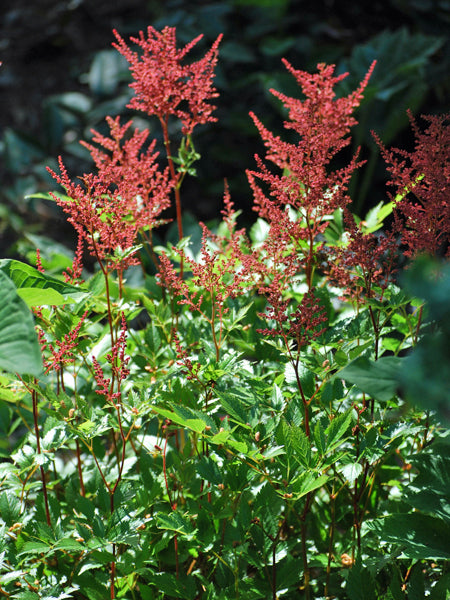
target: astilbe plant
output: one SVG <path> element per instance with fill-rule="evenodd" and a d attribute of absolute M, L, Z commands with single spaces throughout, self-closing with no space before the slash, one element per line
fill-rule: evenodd
<path fill-rule="evenodd" d="M 179 238 L 183 237 L 180 191 L 181 184 L 196 154 L 192 145 L 191 134 L 197 125 L 215 122 L 217 119 L 212 114 L 216 106 L 210 102 L 219 96 L 213 85 L 214 70 L 218 57 L 218 48 L 222 35 L 218 37 L 204 57 L 190 63 L 185 63 L 185 58 L 203 36 L 198 36 L 181 49 L 177 49 L 176 28 L 166 27 L 160 32 L 149 25 L 146 36 L 141 30 L 139 38 L 130 37 L 130 42 L 136 44 L 140 51 L 132 50 L 115 30 L 117 42 L 114 46 L 129 62 L 134 81 L 130 84 L 135 93 L 127 107 L 138 110 L 150 115 L 156 115 L 161 124 L 171 176 L 174 183 L 176 209 Z M 168 122 L 171 117 L 180 120 L 185 141 L 180 146 L 183 151 L 179 158 L 180 168 L 176 171 L 172 153 Z"/>
<path fill-rule="evenodd" d="M 295 142 L 286 142 L 266 129 L 254 114 L 250 113 L 266 145 L 266 159 L 281 169 L 281 174 L 272 174 L 260 159 L 256 157 L 259 171 L 248 171 L 249 180 L 255 196 L 255 209 L 261 217 L 268 221 L 270 229 L 267 241 L 262 250 L 266 250 L 275 270 L 286 266 L 288 282 L 298 271 L 303 271 L 308 288 L 312 288 L 316 258 L 320 252 L 319 236 L 324 233 L 329 223 L 328 219 L 335 210 L 346 207 L 351 202 L 346 190 L 352 174 L 359 165 L 356 155 L 348 166 L 333 170 L 330 166 L 334 157 L 350 143 L 349 131 L 357 123 L 352 113 L 359 104 L 375 63 L 370 68 L 365 78 L 356 91 L 343 98 L 336 98 L 335 86 L 347 75 L 334 76 L 334 66 L 320 64 L 315 75 L 294 68 L 285 60 L 285 66 L 295 78 L 306 97 L 303 101 L 272 90 L 273 94 L 282 101 L 288 112 L 289 121 L 284 122 L 286 130 L 293 130 L 298 138 Z M 256 179 L 263 181 L 269 188 L 269 197 L 257 186 Z"/>
<path fill-rule="evenodd" d="M 14 316 L 23 296 L 33 308 L 42 361 L 29 372 L 0 376 L 1 423 L 10 417 L 8 456 L 0 466 L 0 595 L 19 600 L 131 598 L 137 600 L 180 598 L 187 600 L 334 598 L 350 600 L 428 596 L 434 600 L 445 600 L 448 517 L 445 482 L 448 448 L 438 417 L 407 405 L 395 377 L 427 323 L 427 314 L 410 309 L 418 303 L 397 288 L 398 260 L 424 251 L 443 254 L 448 243 L 448 117 L 431 117 L 423 134 L 413 120 L 417 148 L 411 153 L 383 149 L 397 194 L 382 215 L 394 214 L 392 229 L 383 228 L 383 217 L 374 225 L 351 214 L 348 186 L 351 175 L 362 164 L 355 155 L 347 166 L 335 167 L 340 152 L 348 146 L 357 108 L 374 66 L 354 93 L 340 98 L 335 67 L 321 64 L 313 75 L 284 63 L 304 93 L 301 101 L 274 91 L 289 113 L 284 125 L 291 142 L 274 135 L 251 113 L 266 148 L 265 159 L 256 157 L 256 168 L 247 172 L 258 220 L 248 233 L 237 226 L 238 215 L 226 186 L 221 222 L 217 228 L 201 224 L 201 245 L 197 254 L 183 237 L 180 185 L 197 157 L 191 137 L 197 125 L 213 124 L 216 93 L 212 83 L 221 35 L 199 61 L 185 61 L 201 36 L 177 50 L 175 28 L 149 29 L 127 44 L 116 31 L 116 47 L 130 64 L 134 94 L 128 108 L 156 116 L 162 127 L 168 164 L 164 169 L 149 134 L 108 116 L 109 136 L 93 131 L 93 139 L 85 143 L 95 167 L 74 183 L 60 158 L 60 174 L 50 171 L 65 193 L 52 195 L 79 235 L 73 266 L 56 278 L 46 272 L 39 251 L 35 269 L 18 261 L 1 261 L 0 271 L 15 301 L 6 305 Z M 180 244 L 163 248 L 154 244 L 152 230 L 165 223 L 174 191 Z M 181 127 L 178 159 L 171 152 L 171 122 Z M 156 266 L 149 275 L 140 259 L 142 246 L 150 252 Z M 92 276 L 82 260 L 86 249 L 97 262 Z M 16 442 L 17 426 L 30 431 Z"/>
<path fill-rule="evenodd" d="M 228 189 L 226 188 L 224 198 L 225 208 L 222 212 L 228 235 L 222 236 L 212 233 L 205 224 L 200 223 L 202 230 L 202 243 L 199 257 L 195 259 L 190 257 L 184 249 L 173 248 L 173 250 L 185 264 L 191 273 L 189 282 L 177 274 L 174 267 L 165 253 L 161 254 L 161 264 L 162 282 L 178 298 L 178 304 L 188 306 L 191 310 L 199 313 L 210 325 L 217 361 L 220 356 L 220 349 L 224 340 L 224 319 L 229 310 L 228 300 L 236 298 L 254 286 L 254 281 L 242 260 L 248 243 L 244 231 L 235 229 L 235 213 Z"/>
<path fill-rule="evenodd" d="M 450 115 L 431 115 L 422 117 L 428 122 L 428 127 L 422 132 L 411 113 L 408 113 L 415 137 L 415 149 L 410 152 L 400 149 L 386 149 L 378 137 L 374 134 L 391 176 L 390 185 L 396 189 L 398 195 L 392 199 L 395 205 L 398 229 L 405 247 L 404 254 L 410 258 L 422 253 L 435 254 L 440 253 L 450 255 L 450 205 L 449 196 L 450 174 Z"/>
<path fill-rule="evenodd" d="M 131 265 L 138 264 L 135 245 L 140 232 L 148 232 L 159 224 L 158 217 L 170 204 L 170 190 L 172 185 L 167 168 L 162 172 L 156 160 L 158 154 L 154 151 L 156 140 L 144 151 L 143 146 L 148 136 L 148 131 L 135 130 L 130 138 L 125 138 L 132 122 L 120 126 L 119 119 L 106 118 L 110 129 L 109 139 L 95 131 L 93 139 L 100 147 L 82 142 L 89 150 L 97 168 L 97 173 L 88 173 L 81 177 L 82 184 L 76 184 L 71 180 L 61 159 L 59 160 L 61 175 L 49 169 L 52 175 L 63 187 L 66 193 L 66 197 L 52 196 L 68 215 L 68 220 L 74 227 L 80 239 L 85 241 L 90 252 L 105 273 L 115 270 L 122 272 Z"/>

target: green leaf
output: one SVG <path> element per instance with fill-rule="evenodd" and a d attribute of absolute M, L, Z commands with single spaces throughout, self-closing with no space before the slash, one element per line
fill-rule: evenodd
<path fill-rule="evenodd" d="M 297 500 L 298 499 L 315 490 L 323 486 L 331 477 L 327 475 L 322 475 L 318 476 L 316 472 L 311 471 L 307 471 L 302 473 L 291 482 L 292 490 Z"/>
<path fill-rule="evenodd" d="M 35 541 L 28 541 L 23 544 L 19 556 L 27 554 L 39 554 L 43 553 L 45 554 L 51 549 L 51 545 L 43 542 Z"/>
<path fill-rule="evenodd" d="M 367 529 L 374 531 L 383 541 L 394 543 L 402 548 L 402 555 L 410 559 L 431 560 L 450 559 L 450 550 L 448 542 L 450 538 L 450 525 L 442 520 L 431 516 L 417 512 L 405 514 L 395 514 L 366 522 Z"/>
<path fill-rule="evenodd" d="M 182 577 L 177 578 L 170 573 L 154 573 L 150 579 L 152 584 L 156 586 L 158 592 L 163 592 L 164 596 L 168 596 L 182 600 L 193 600 L 197 594 L 194 577 L 180 576 Z"/>
<path fill-rule="evenodd" d="M 369 570 L 361 565 L 361 563 L 358 559 L 348 574 L 346 590 L 350 600 L 375 600 L 377 599 L 375 582 Z"/>
<path fill-rule="evenodd" d="M 259 217 L 250 230 L 250 238 L 254 245 L 258 246 L 264 242 L 269 232 L 270 228 L 269 224 L 264 220 Z"/>
<path fill-rule="evenodd" d="M 318 420 L 314 428 L 314 441 L 318 451 L 320 455 L 325 454 L 326 446 L 326 442 L 324 430 L 319 421 Z"/>
<path fill-rule="evenodd" d="M 82 288 L 70 285 L 61 280 L 52 277 L 40 272 L 33 267 L 22 262 L 10 259 L 2 259 L 0 262 L 0 270 L 12 280 L 17 289 L 17 293 L 25 300 L 29 306 L 60 305 L 70 301 L 77 301 L 86 296 L 88 292 Z"/>
<path fill-rule="evenodd" d="M 110 96 L 116 91 L 121 73 L 124 69 L 124 61 L 121 55 L 112 50 L 103 50 L 96 53 L 88 75 L 88 83 L 93 93 L 99 96 Z"/>
<path fill-rule="evenodd" d="M 349 483 L 349 484 L 353 485 L 354 481 L 361 475 L 363 468 L 360 463 L 350 463 L 342 466 L 338 470 L 345 478 Z"/>
<path fill-rule="evenodd" d="M 42 375 L 43 371 L 41 352 L 34 326 L 32 314 L 22 299 L 18 296 L 17 291 L 13 283 L 6 274 L 0 271 L 0 368 L 9 372 L 32 375 L 38 377 Z"/>
<path fill-rule="evenodd" d="M 8 490 L 0 495 L 0 513 L 1 517 L 7 526 L 10 527 L 19 520 L 19 516 L 21 511 L 21 504 L 19 499 L 15 495 L 12 491 Z"/>
<path fill-rule="evenodd" d="M 407 460 L 418 470 L 418 474 L 408 486 L 403 497 L 410 506 L 443 519 L 450 525 L 450 443 L 445 439 L 441 440 L 437 439 L 425 451 Z"/>
<path fill-rule="evenodd" d="M 193 526 L 189 519 L 176 512 L 169 513 L 171 514 L 159 513 L 157 516 L 157 526 L 161 529 L 170 530 L 181 534 L 189 539 L 194 539 L 196 530 Z"/>
<path fill-rule="evenodd" d="M 394 202 L 385 203 L 381 202 L 371 209 L 367 214 L 364 220 L 364 231 L 367 233 L 371 233 L 376 231 L 382 227 L 384 219 L 392 213 L 394 206 Z"/>
<path fill-rule="evenodd" d="M 360 357 L 351 362 L 339 372 L 338 376 L 342 379 L 357 386 L 361 391 L 366 393 L 375 399 L 385 402 L 389 401 L 395 394 L 398 386 L 398 372 L 402 364 L 402 358 L 390 356 L 388 357 L 382 357 L 376 361 L 372 361 L 366 357 Z"/>
<path fill-rule="evenodd" d="M 74 539 L 70 538 L 63 538 L 57 542 L 53 547 L 54 550 L 62 550 L 70 552 L 81 552 L 85 550 L 85 546 L 79 542 Z"/>
<path fill-rule="evenodd" d="M 223 478 L 221 474 L 220 470 L 216 462 L 209 457 L 203 456 L 198 462 L 196 466 L 197 471 L 201 477 L 210 482 L 217 485 L 217 484 L 222 483 Z"/>
<path fill-rule="evenodd" d="M 329 425 L 326 430 L 327 438 L 327 453 L 332 452 L 339 444 L 341 440 L 347 431 L 349 427 L 352 420 L 352 413 L 350 409 L 344 413 L 334 418 Z"/>

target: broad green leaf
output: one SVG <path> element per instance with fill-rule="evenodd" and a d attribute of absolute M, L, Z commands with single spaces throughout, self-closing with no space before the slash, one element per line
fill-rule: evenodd
<path fill-rule="evenodd" d="M 270 227 L 268 223 L 264 220 L 259 217 L 250 230 L 250 238 L 254 245 L 258 246 L 264 242 L 267 237 Z"/>
<path fill-rule="evenodd" d="M 369 233 L 375 232 L 383 226 L 384 219 L 392 213 L 394 206 L 394 202 L 390 202 L 386 203 L 381 202 L 371 209 L 367 214 L 364 220 L 364 232 Z"/>
<path fill-rule="evenodd" d="M 117 87 L 121 73 L 124 67 L 124 62 L 122 56 L 113 50 L 103 50 L 96 53 L 88 75 L 88 81 L 91 91 L 98 96 L 109 96 L 113 94 Z"/>
<path fill-rule="evenodd" d="M 214 435 L 210 438 L 208 438 L 208 441 L 216 445 L 225 445 L 230 448 L 235 450 L 239 453 L 243 453 L 244 454 L 248 452 L 248 447 L 246 443 L 235 440 L 232 436 L 232 432 L 228 430 L 223 430 Z"/>
<path fill-rule="evenodd" d="M 161 407 L 153 406 L 153 411 L 166 418 L 170 420 L 174 423 L 183 427 L 185 427 L 197 433 L 202 433 L 208 425 L 206 421 L 198 418 L 191 418 L 182 416 L 177 412 L 166 409 Z"/>
<path fill-rule="evenodd" d="M 53 545 L 53 550 L 63 550 L 69 552 L 81 552 L 85 550 L 85 546 L 76 540 L 71 538 L 64 538 L 58 541 Z"/>
<path fill-rule="evenodd" d="M 421 560 L 450 560 L 450 549 L 448 541 L 450 540 L 450 525 L 441 519 L 416 512 L 405 514 L 394 514 L 367 522 L 365 526 L 376 533 L 383 541 L 397 544 L 402 549 L 402 553 L 406 558 Z"/>
<path fill-rule="evenodd" d="M 17 293 L 27 302 L 29 306 L 54 305 L 59 305 L 71 301 L 77 301 L 86 296 L 87 291 L 80 287 L 73 286 L 63 281 L 40 272 L 31 266 L 16 260 L 8 259 L 2 259 L 0 262 L 0 270 L 12 280 L 17 289 Z"/>
<path fill-rule="evenodd" d="M 232 418 L 236 422 L 242 425 L 247 425 L 249 417 L 248 413 L 244 404 L 239 397 L 234 393 L 227 392 L 223 393 L 218 392 L 220 399 L 221 404 L 223 408 Z"/>
<path fill-rule="evenodd" d="M 176 598 L 180 600 L 194 600 L 197 594 L 197 591 L 194 577 L 183 576 L 183 575 L 177 578 L 169 572 L 165 572 L 163 573 L 153 573 L 150 579 L 151 583 L 155 586 L 159 593 L 162 592 L 166 598 L 167 597 Z M 160 595 L 156 596 L 152 596 L 153 599 Z"/>
<path fill-rule="evenodd" d="M 206 480 L 216 485 L 222 482 L 223 478 L 220 470 L 216 462 L 211 458 L 203 455 L 196 465 L 196 469 L 199 475 Z"/>
<path fill-rule="evenodd" d="M 318 451 L 320 455 L 325 454 L 326 448 L 326 442 L 324 430 L 319 421 L 317 421 L 314 430 L 314 441 Z"/>
<path fill-rule="evenodd" d="M 21 511 L 21 505 L 20 501 L 12 491 L 8 490 L 7 492 L 3 492 L 0 496 L 0 513 L 1 517 L 8 527 L 10 527 L 19 520 L 19 516 Z"/>
<path fill-rule="evenodd" d="M 442 518 L 450 525 L 450 444 L 444 439 L 433 442 L 426 451 L 412 457 L 408 460 L 419 473 L 409 484 L 405 491 L 404 500 L 413 507 L 421 511 Z"/>
<path fill-rule="evenodd" d="M 327 475 L 319 475 L 315 472 L 311 471 L 305 471 L 295 478 L 291 483 L 292 490 L 296 499 L 300 498 L 324 485 L 331 477 Z"/>
<path fill-rule="evenodd" d="M 37 541 L 26 541 L 19 552 L 19 556 L 27 554 L 40 554 L 42 553 L 46 554 L 51 549 L 51 545 L 43 542 Z"/>
<path fill-rule="evenodd" d="M 347 580 L 346 591 L 350 600 L 377 600 L 377 598 L 375 582 L 368 568 L 362 566 L 360 561 L 358 560 L 350 571 Z"/>
<path fill-rule="evenodd" d="M 382 357 L 375 362 L 365 357 L 360 357 L 351 362 L 339 372 L 338 376 L 342 379 L 357 386 L 361 391 L 366 393 L 375 399 L 385 402 L 389 401 L 395 394 L 398 386 L 398 373 L 404 359 L 397 357 L 390 356 L 388 357 Z"/>
<path fill-rule="evenodd" d="M 294 426 L 290 426 L 289 431 L 289 442 L 295 452 L 295 458 L 305 467 L 309 467 L 311 463 L 311 449 L 310 442 L 303 429 L 299 427 Z"/>
<path fill-rule="evenodd" d="M 0 369 L 10 372 L 22 374 L 28 374 L 37 377 L 41 376 L 43 372 L 41 353 L 31 312 L 22 299 L 18 296 L 16 288 L 10 278 L 0 270 Z"/>

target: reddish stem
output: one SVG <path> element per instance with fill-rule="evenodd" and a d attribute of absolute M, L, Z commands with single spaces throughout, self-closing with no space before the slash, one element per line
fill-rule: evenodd
<path fill-rule="evenodd" d="M 182 216 L 180 192 L 180 176 L 176 173 L 174 163 L 171 155 L 170 144 L 170 140 L 168 130 L 168 115 L 160 117 L 160 121 L 163 133 L 164 141 L 170 174 L 174 183 L 175 204 L 176 210 L 177 223 L 179 240 L 183 238 Z M 180 277 L 183 278 L 183 260 L 181 257 L 180 268 Z"/>
<path fill-rule="evenodd" d="M 168 439 L 168 434 L 166 429 L 165 441 L 163 453 L 163 471 L 165 483 L 170 505 L 173 511 L 176 509 L 176 505 L 172 501 L 172 499 L 168 483 L 166 464 L 166 455 Z M 174 543 L 176 566 L 176 578 L 179 579 L 179 567 L 178 544 L 178 540 L 177 533 L 175 533 L 174 539 Z"/>
<path fill-rule="evenodd" d="M 33 389 L 32 392 L 33 415 L 34 423 L 34 427 L 38 454 L 41 454 L 40 437 L 39 433 L 38 414 L 38 398 L 36 390 Z M 44 498 L 44 502 L 47 524 L 51 527 L 51 520 L 48 500 L 48 496 L 45 477 L 44 467 L 41 464 L 40 469 L 42 484 Z M 37 383 L 37 380 L 34 381 Z"/>

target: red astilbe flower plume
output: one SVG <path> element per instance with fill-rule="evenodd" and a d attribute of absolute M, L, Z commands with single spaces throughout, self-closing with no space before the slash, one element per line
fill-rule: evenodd
<path fill-rule="evenodd" d="M 271 305 L 267 312 L 259 315 L 267 319 L 274 321 L 275 325 L 273 328 L 268 328 L 257 331 L 265 335 L 276 336 L 282 336 L 285 340 L 294 339 L 298 350 L 308 345 L 311 341 L 316 339 L 322 335 L 326 329 L 323 325 L 328 319 L 325 308 L 320 304 L 320 299 L 315 296 L 314 289 L 310 289 L 303 297 L 299 305 L 289 313 L 289 302 L 275 296 L 269 296 L 268 300 Z"/>
<path fill-rule="evenodd" d="M 425 116 L 422 117 L 430 125 L 422 132 L 410 112 L 408 113 L 415 137 L 415 149 L 411 152 L 395 148 L 388 151 L 377 136 L 373 134 L 380 148 L 391 176 L 390 184 L 401 198 L 396 204 L 397 227 L 402 237 L 402 241 L 405 246 L 405 255 L 412 257 L 422 252 L 433 254 L 443 251 L 450 255 L 450 114 Z"/>
<path fill-rule="evenodd" d="M 42 329 L 38 328 L 37 331 L 43 359 L 46 375 L 52 370 L 60 371 L 63 367 L 75 362 L 75 356 L 74 351 L 78 346 L 80 330 L 86 318 L 88 311 L 86 310 L 73 330 L 64 336 L 62 340 L 57 340 L 53 343 L 47 340 Z M 43 353 L 50 354 L 46 357 Z"/>
<path fill-rule="evenodd" d="M 106 137 L 94 130 L 92 141 L 100 146 L 99 148 L 85 142 L 81 142 L 90 152 L 98 170 L 99 176 L 116 188 L 120 196 L 125 201 L 129 214 L 133 217 L 136 229 L 152 228 L 161 223 L 157 219 L 163 210 L 170 206 L 169 194 L 173 184 L 170 180 L 168 167 L 162 173 L 156 160 L 159 154 L 154 152 L 156 140 L 152 141 L 146 151 L 142 151 L 149 134 L 148 130 L 140 131 L 136 128 L 130 137 L 129 130 L 132 122 L 130 121 L 121 126 L 119 116 L 115 119 L 106 117 L 110 129 L 111 137 Z"/>
<path fill-rule="evenodd" d="M 94 375 L 97 385 L 96 393 L 105 396 L 108 402 L 116 406 L 118 406 L 122 397 L 122 386 L 130 372 L 128 365 L 130 357 L 126 356 L 127 334 L 127 325 L 124 313 L 122 311 L 121 316 L 121 330 L 119 335 L 111 350 L 111 352 L 107 354 L 106 359 L 110 365 L 112 377 L 106 377 L 103 368 L 94 355 L 92 358 L 94 369 Z"/>
<path fill-rule="evenodd" d="M 159 224 L 158 217 L 170 204 L 169 194 L 173 184 L 170 179 L 168 168 L 161 172 L 156 161 L 158 154 L 154 152 L 155 141 L 144 152 L 143 147 L 149 132 L 135 130 L 131 137 L 123 141 L 130 127 L 131 121 L 120 127 L 119 119 L 107 118 L 111 133 L 110 139 L 94 131 L 94 142 L 100 144 L 100 149 L 83 142 L 90 151 L 97 167 L 97 174 L 89 173 L 81 177 L 81 184 L 72 183 L 60 156 L 59 163 L 61 173 L 57 174 L 48 169 L 57 182 L 63 186 L 69 199 L 52 195 L 56 201 L 69 216 L 68 221 L 74 226 L 80 239 L 85 240 L 91 254 L 104 265 L 107 270 L 119 269 L 123 270 L 138 261 L 131 250 L 139 231 L 152 228 Z"/>
<path fill-rule="evenodd" d="M 243 229 L 235 230 L 235 221 L 236 215 L 226 186 L 224 197 L 225 208 L 222 212 L 227 232 L 226 235 L 213 234 L 204 224 L 200 223 L 203 232 L 200 255 L 197 260 L 188 255 L 184 249 L 172 248 L 180 257 L 192 274 L 189 280 L 183 279 L 175 270 L 167 255 L 163 253 L 160 258 L 161 262 L 162 283 L 174 292 L 179 298 L 178 303 L 187 305 L 194 311 L 199 312 L 210 325 L 216 349 L 218 354 L 223 338 L 223 319 L 229 309 L 226 305 L 228 299 L 232 299 L 244 293 L 246 289 L 254 286 L 253 275 L 249 270 L 243 260 L 248 245 Z M 210 307 L 208 313 L 208 302 Z"/>
<path fill-rule="evenodd" d="M 171 115 L 181 119 L 184 135 L 190 135 L 196 125 L 217 121 L 211 114 L 216 107 L 209 101 L 219 96 L 212 83 L 218 56 L 218 48 L 222 35 L 218 37 L 204 57 L 189 64 L 182 64 L 187 55 L 203 36 L 199 35 L 182 49 L 176 48 L 176 28 L 166 27 L 160 32 L 149 25 L 146 36 L 141 30 L 139 38 L 131 37 L 130 41 L 138 46 L 142 52 L 132 51 L 116 30 L 114 34 L 118 41 L 112 45 L 129 61 L 134 81 L 131 86 L 136 93 L 127 107 L 157 116 L 162 122 Z"/>
<path fill-rule="evenodd" d="M 365 299 L 376 297 L 380 300 L 389 283 L 393 281 L 397 266 L 398 238 L 394 231 L 387 231 L 382 234 L 378 234 L 363 231 L 363 221 L 356 225 L 354 216 L 347 210 L 343 213 L 348 239 L 348 243 L 343 247 L 329 248 L 330 256 L 328 263 L 328 279 L 343 289 L 343 298 L 347 297 L 364 304 Z"/>
<path fill-rule="evenodd" d="M 312 287 L 312 273 L 314 258 L 319 249 L 314 247 L 319 235 L 323 233 L 328 225 L 327 217 L 337 209 L 345 207 L 350 201 L 347 190 L 352 173 L 360 164 L 355 156 L 347 167 L 330 171 L 330 163 L 337 153 L 351 142 L 348 134 L 357 121 L 352 114 L 361 101 L 363 92 L 374 67 L 374 62 L 358 89 L 345 98 L 335 98 L 334 87 L 347 75 L 334 76 L 334 65 L 318 64 L 318 73 L 312 74 L 295 69 L 284 59 L 284 64 L 296 79 L 306 97 L 304 101 L 289 97 L 274 90 L 270 91 L 282 101 L 289 113 L 289 120 L 284 123 L 285 128 L 294 130 L 300 136 L 297 143 L 286 142 L 266 129 L 254 114 L 250 113 L 264 141 L 267 150 L 265 158 L 281 169 L 282 174 L 273 174 L 257 155 L 256 159 L 259 171 L 248 171 L 248 178 L 254 193 L 255 210 L 269 222 L 270 230 L 267 243 L 263 249 L 276 254 L 270 257 L 272 264 L 280 259 L 280 255 L 286 256 L 281 264 L 292 263 L 292 252 L 300 254 L 299 266 L 304 268 L 308 287 Z M 257 186 L 256 179 L 261 180 L 268 187 L 269 197 Z"/>

